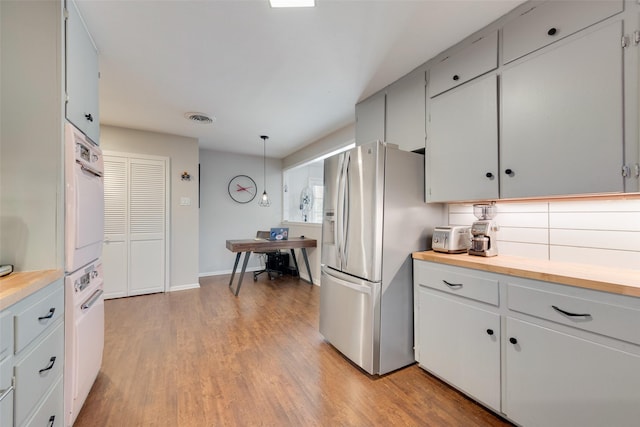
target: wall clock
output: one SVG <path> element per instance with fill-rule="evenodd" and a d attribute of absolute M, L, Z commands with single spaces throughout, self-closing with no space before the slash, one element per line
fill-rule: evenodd
<path fill-rule="evenodd" d="M 228 193 L 233 200 L 239 203 L 247 203 L 251 201 L 255 198 L 257 191 L 256 183 L 252 178 L 246 175 L 237 175 L 230 180 L 228 186 Z"/>

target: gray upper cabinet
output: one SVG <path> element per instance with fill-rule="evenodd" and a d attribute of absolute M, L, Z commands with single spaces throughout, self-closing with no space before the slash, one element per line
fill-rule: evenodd
<path fill-rule="evenodd" d="M 595 29 L 590 29 L 577 36 L 505 69 L 502 73 L 502 133 L 500 153 L 501 175 L 501 197 L 506 198 L 580 194 L 624 191 L 621 171 L 624 147 L 623 132 L 623 52 L 620 44 L 623 23 L 619 20 Z"/>
<path fill-rule="evenodd" d="M 66 5 L 68 16 L 66 23 L 66 89 L 68 100 L 66 106 L 66 118 L 97 144 L 99 143 L 99 116 L 98 87 L 99 72 L 98 63 L 98 54 L 75 3 L 71 0 L 67 0 Z"/>
<path fill-rule="evenodd" d="M 516 18 L 507 23 L 503 28 L 503 63 L 508 63 L 527 54 L 564 38 L 576 32 L 613 15 L 623 11 L 623 0 L 610 0 L 608 1 L 591 1 L 586 5 L 577 5 L 571 1 L 530 2 L 528 7 Z"/>
<path fill-rule="evenodd" d="M 429 135 L 426 152 L 426 199 L 430 202 L 478 199 L 494 199 L 498 197 L 498 101 L 497 78 L 495 73 L 461 86 L 430 100 Z"/>
<path fill-rule="evenodd" d="M 462 84 L 474 78 L 497 68 L 498 64 L 498 34 L 496 30 L 484 36 L 477 39 L 470 44 L 446 57 L 432 67 L 430 71 L 429 88 L 429 92 L 431 97 L 435 96 L 445 91 Z"/>
<path fill-rule="evenodd" d="M 386 141 L 398 145 L 401 150 L 412 151 L 425 148 L 425 92 L 426 82 L 424 69 L 420 68 L 405 76 L 388 87 L 386 93 Z"/>
<path fill-rule="evenodd" d="M 385 141 L 385 126 L 386 96 L 383 90 L 358 103 L 355 108 L 356 121 L 355 132 L 356 145 L 359 145 L 378 140 Z"/>

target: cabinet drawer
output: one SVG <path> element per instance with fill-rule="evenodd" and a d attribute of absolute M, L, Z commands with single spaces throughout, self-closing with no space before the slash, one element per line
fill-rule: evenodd
<path fill-rule="evenodd" d="M 4 359 L 12 354 L 13 344 L 13 317 L 11 312 L 7 310 L 0 314 L 0 361 L 4 360 Z"/>
<path fill-rule="evenodd" d="M 536 289 L 529 287 L 510 283 L 507 287 L 507 304 L 509 309 L 515 311 L 592 332 L 634 343 L 640 345 L 640 329 L 632 326 L 640 324 L 640 310 L 594 300 L 598 297 L 586 289 L 581 297 Z"/>
<path fill-rule="evenodd" d="M 541 4 L 535 1 L 532 8 L 526 10 L 523 14 L 507 23 L 503 28 L 503 62 L 507 63 L 564 38 L 576 32 L 622 11 L 623 7 L 623 0 L 605 0 L 576 3 L 571 1 L 551 1 Z"/>
<path fill-rule="evenodd" d="M 457 86 L 485 73 L 497 68 L 498 62 L 497 51 L 498 53 L 498 39 L 496 31 L 474 42 L 470 45 L 452 54 L 433 66 L 430 71 L 429 86 L 429 91 L 431 98 L 447 90 Z"/>
<path fill-rule="evenodd" d="M 22 424 L 45 393 L 62 375 L 64 360 L 64 324 L 60 323 L 40 343 L 15 366 L 14 371 L 16 380 L 15 401 L 15 415 L 16 425 Z"/>
<path fill-rule="evenodd" d="M 33 416 L 25 425 L 25 427 L 36 427 L 51 426 L 55 427 L 64 425 L 63 418 L 63 382 L 61 377 L 55 386 L 40 406 L 35 412 Z"/>
<path fill-rule="evenodd" d="M 15 353 L 17 354 L 47 328 L 63 316 L 64 306 L 64 288 L 59 286 L 51 293 L 51 287 L 45 288 L 44 293 L 38 293 L 34 295 L 33 304 L 29 304 L 25 309 L 17 313 L 15 317 Z"/>
<path fill-rule="evenodd" d="M 0 426 L 13 426 L 13 391 L 9 391 L 0 402 Z M 0 397 L 2 394 L 0 392 Z"/>
<path fill-rule="evenodd" d="M 499 305 L 499 293 L 498 280 L 467 274 L 468 270 L 449 266 L 432 264 L 420 261 L 414 261 L 414 279 L 418 285 L 427 287 L 451 294 L 497 306 Z"/>

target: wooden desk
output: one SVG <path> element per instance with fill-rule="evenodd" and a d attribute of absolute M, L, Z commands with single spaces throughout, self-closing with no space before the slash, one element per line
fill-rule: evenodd
<path fill-rule="evenodd" d="M 282 249 L 290 249 L 291 254 L 297 271 L 299 271 L 294 249 L 298 248 L 301 250 L 309 277 L 309 283 L 313 285 L 312 276 L 306 251 L 307 247 L 316 247 L 318 242 L 314 239 L 310 239 L 302 237 L 293 237 L 286 240 L 276 240 L 276 241 L 261 239 L 226 240 L 226 248 L 232 252 L 237 253 L 233 269 L 229 283 L 229 287 L 233 291 L 232 287 L 233 281 L 240 258 L 244 251 L 245 255 L 238 283 L 234 294 L 238 295 L 243 279 L 248 261 L 252 252 L 256 251 L 263 252 L 274 251 Z"/>

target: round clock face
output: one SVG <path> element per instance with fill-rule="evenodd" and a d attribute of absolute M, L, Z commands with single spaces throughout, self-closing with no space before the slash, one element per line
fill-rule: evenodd
<path fill-rule="evenodd" d="M 239 203 L 247 203 L 251 201 L 255 198 L 257 191 L 256 183 L 253 179 L 245 175 L 238 175 L 231 179 L 228 185 L 228 192 L 233 200 Z"/>

